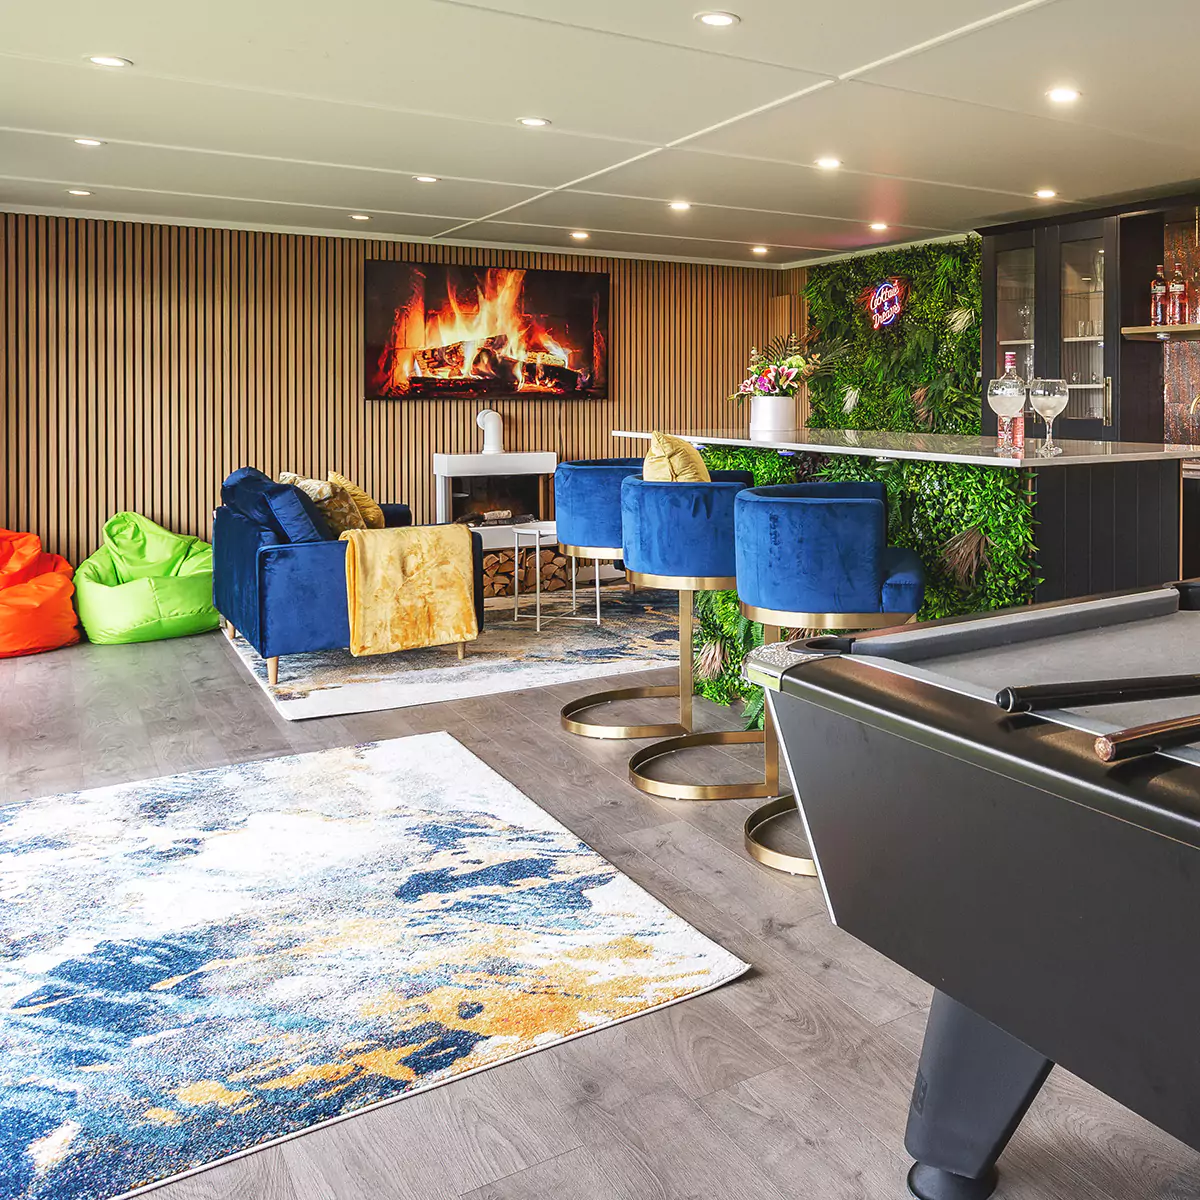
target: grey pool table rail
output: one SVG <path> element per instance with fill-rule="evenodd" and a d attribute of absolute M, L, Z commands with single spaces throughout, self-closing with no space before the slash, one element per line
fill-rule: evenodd
<path fill-rule="evenodd" d="M 1077 601 L 1064 601 L 847 637 L 815 638 L 753 652 L 746 666 L 748 679 L 777 689 L 784 676 L 832 654 L 848 654 L 862 664 L 992 705 L 1001 688 L 1100 678 L 1142 678 L 1200 671 L 1200 607 L 1200 586 L 1189 583 Z M 1091 739 L 1146 723 L 1200 713 L 1200 697 L 1185 697 L 1038 711 L 1040 718 L 1088 734 Z M 1200 743 L 1162 752 L 1181 761 L 1200 765 Z"/>

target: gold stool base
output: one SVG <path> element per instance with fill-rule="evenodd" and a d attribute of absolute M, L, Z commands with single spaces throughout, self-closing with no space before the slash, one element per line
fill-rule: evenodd
<path fill-rule="evenodd" d="M 617 725 L 579 720 L 576 714 L 604 704 L 633 699 L 671 697 L 680 697 L 678 684 L 622 688 L 587 695 L 568 702 L 559 710 L 562 728 L 576 735 L 598 739 L 633 739 L 653 737 L 669 737 L 687 732 L 681 723 L 631 725 Z"/>
<path fill-rule="evenodd" d="M 696 747 L 711 746 L 764 744 L 764 733 L 756 730 L 692 732 L 667 738 L 637 751 L 629 758 L 629 782 L 645 793 L 665 798 L 694 801 L 709 801 L 768 797 L 776 793 L 778 785 L 767 780 L 726 784 L 695 784 L 658 780 L 643 773 L 643 767 L 658 758 Z"/>
<path fill-rule="evenodd" d="M 817 876 L 816 866 L 812 858 L 787 853 L 773 849 L 759 839 L 759 834 L 770 822 L 790 814 L 799 816 L 795 796 L 785 795 L 774 799 L 757 809 L 747 817 L 744 827 L 744 845 L 750 856 L 764 865 L 776 870 L 794 875 Z"/>

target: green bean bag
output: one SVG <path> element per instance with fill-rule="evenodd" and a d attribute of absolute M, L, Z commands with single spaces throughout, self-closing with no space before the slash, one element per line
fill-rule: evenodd
<path fill-rule="evenodd" d="M 121 512 L 109 519 L 104 526 L 104 545 L 80 565 L 75 574 L 77 607 L 85 632 L 92 642 L 110 644 L 150 641 L 192 634 L 216 628 L 220 620 L 212 601 L 212 547 L 198 538 L 174 534 L 137 513 Z"/>

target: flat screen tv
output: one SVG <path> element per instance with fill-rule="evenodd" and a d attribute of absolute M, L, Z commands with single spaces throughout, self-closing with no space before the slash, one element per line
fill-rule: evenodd
<path fill-rule="evenodd" d="M 496 400 L 508 397 L 585 399 L 607 397 L 609 278 L 604 273 L 481 267 L 383 261 L 365 262 L 365 397 L 374 399 L 413 398 Z"/>

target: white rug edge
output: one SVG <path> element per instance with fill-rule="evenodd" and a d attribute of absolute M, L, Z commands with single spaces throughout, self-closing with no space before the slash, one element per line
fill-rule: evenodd
<path fill-rule="evenodd" d="M 127 1200 L 247 1157 L 326 1128 L 544 1051 L 671 1007 L 710 993 L 742 977 L 754 967 L 698 928 L 596 849 L 447 730 L 434 730 L 424 732 L 274 756 L 270 759 L 250 760 L 256 763 L 284 758 L 299 758 L 385 742 L 425 739 L 446 739 L 464 753 L 473 758 L 502 785 L 518 793 L 525 801 L 539 810 L 554 824 L 576 839 L 639 892 L 732 960 L 730 973 L 706 986 L 590 1028 L 584 1029 L 504 1058 L 364 1106 L 267 1140 L 227 1155 L 112 1196 L 105 1200 Z M 202 768 L 118 784 L 100 784 L 98 789 L 120 786 L 148 786 L 158 781 L 209 770 L 226 769 L 239 765 L 226 763 L 225 767 Z M 95 789 L 79 789 L 72 792 L 25 798 L 18 804 L 37 804 Z"/>
<path fill-rule="evenodd" d="M 405 708 L 503 694 L 535 687 L 551 686 L 658 669 L 669 670 L 677 668 L 677 659 L 625 659 L 591 663 L 569 672 L 570 677 L 537 684 L 514 675 L 512 686 L 472 688 L 468 682 L 459 688 L 447 687 L 452 694 L 441 696 L 424 696 L 407 704 L 383 703 L 367 703 L 359 707 L 332 707 L 324 711 L 289 712 L 287 705 L 301 706 L 309 701 L 280 702 L 272 694 L 271 685 L 254 670 L 251 661 L 226 637 L 228 648 L 242 668 L 265 695 L 279 716 L 287 721 L 300 721 L 383 711 L 399 711 Z M 453 673 L 453 666 L 447 666 L 446 670 Z"/>

